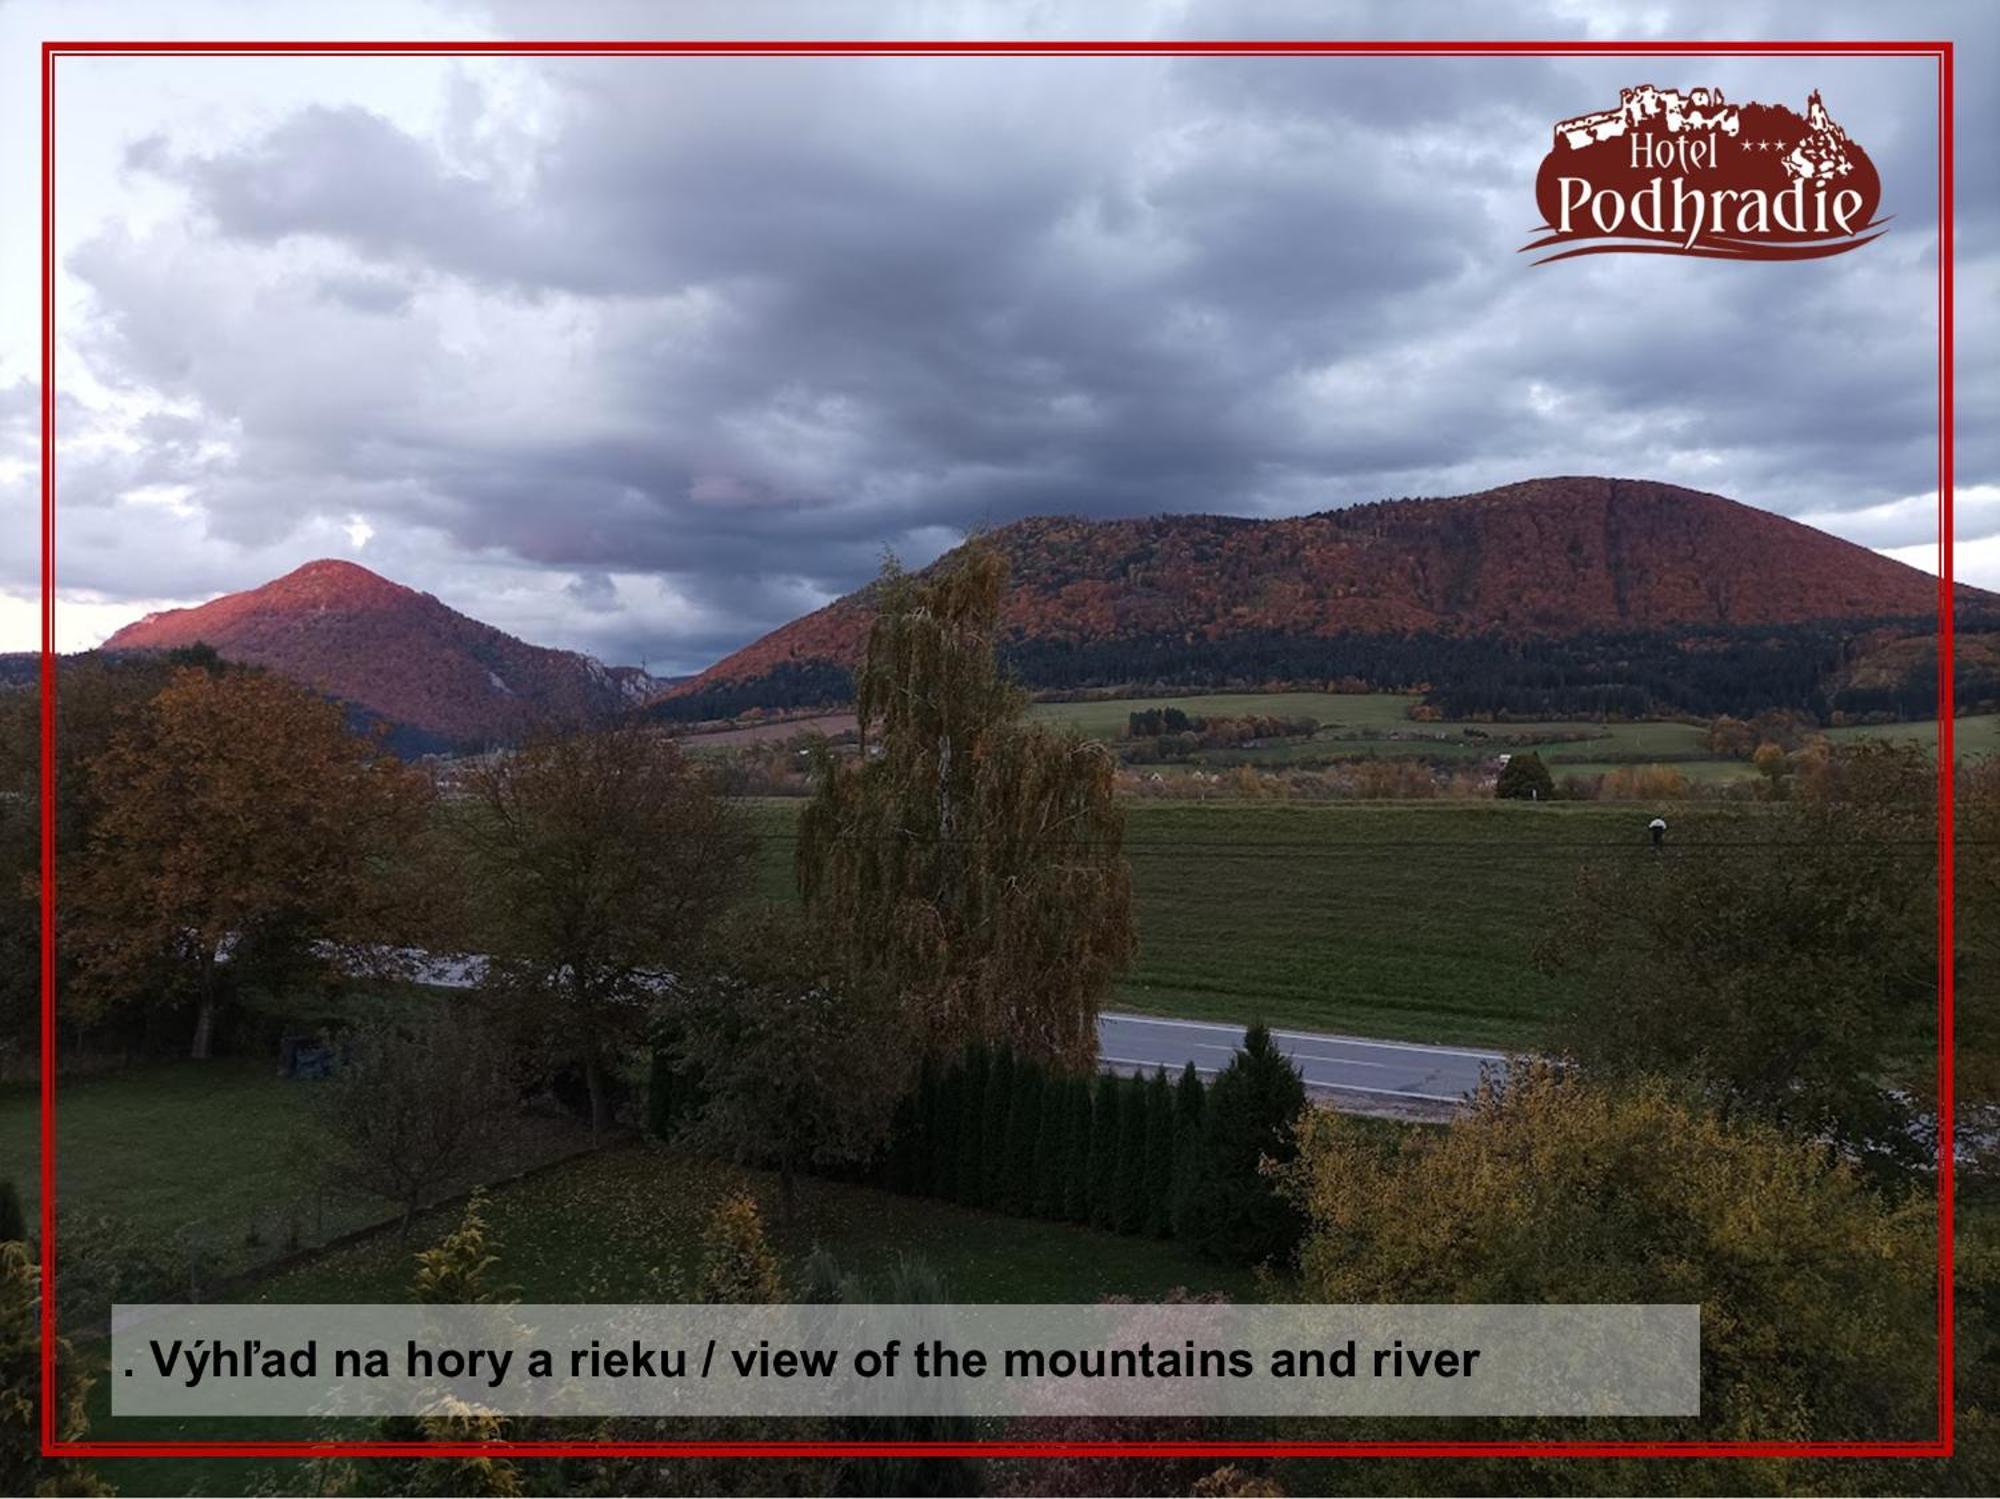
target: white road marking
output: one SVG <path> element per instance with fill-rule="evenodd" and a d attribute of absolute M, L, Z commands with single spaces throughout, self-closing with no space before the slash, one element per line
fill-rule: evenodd
<path fill-rule="evenodd" d="M 1492 1061 L 1504 1061 L 1509 1059 L 1505 1053 L 1444 1046 L 1379 1040 L 1328 1033 L 1308 1033 L 1285 1030 L 1272 1030 L 1271 1035 L 1285 1039 L 1312 1042 L 1329 1042 L 1366 1048 L 1374 1048 L 1470 1058 Z M 1246 1027 L 1216 1023 L 1143 1016 L 1114 1012 L 1101 1012 L 1100 1021 L 1157 1026 L 1180 1029 L 1187 1028 L 1226 1032 L 1241 1038 Z"/>

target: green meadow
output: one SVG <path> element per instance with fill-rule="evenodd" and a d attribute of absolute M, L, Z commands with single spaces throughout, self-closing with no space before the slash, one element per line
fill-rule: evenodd
<path fill-rule="evenodd" d="M 1563 983 L 1538 970 L 1533 957 L 1552 910 L 1590 862 L 1648 857 L 1648 810 L 1625 805 L 1444 800 L 1402 803 L 1135 800 L 1127 803 L 1126 844 L 1138 904 L 1139 958 L 1114 998 L 1117 1006 L 1147 1013 L 1240 1022 L 1260 1015 L 1275 1024 L 1388 1038 L 1485 1046 L 1534 1046 L 1570 994 Z M 773 800 L 751 804 L 760 840 L 759 892 L 771 899 L 795 899 L 791 869 L 798 802 Z M 1703 817 L 1756 815 L 1688 808 L 1673 813 L 1677 831 L 1692 831 Z"/>

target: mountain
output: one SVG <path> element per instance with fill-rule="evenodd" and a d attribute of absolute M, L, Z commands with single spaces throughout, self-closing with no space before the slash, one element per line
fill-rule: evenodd
<path fill-rule="evenodd" d="M 1006 653 L 1028 684 L 1049 689 L 1127 684 L 1204 686 L 1345 679 L 1383 689 L 1428 689 L 1447 711 L 1713 712 L 1781 705 L 1806 706 L 1837 691 L 1867 628 L 1908 636 L 1936 617 L 1937 583 L 1930 575 L 1809 527 L 1716 495 L 1649 481 L 1563 476 L 1450 498 L 1385 501 L 1281 520 L 1178 514 L 1129 520 L 1027 519 L 990 533 L 1012 564 L 1003 613 Z M 766 635 L 667 695 L 654 712 L 682 719 L 839 701 L 866 640 L 873 592 L 867 588 Z M 1961 587 L 1960 605 L 1991 606 L 1992 596 Z M 1506 700 L 1481 702 L 1482 682 Z"/>
<path fill-rule="evenodd" d="M 109 651 L 170 649 L 204 641 L 229 660 L 262 666 L 351 704 L 362 719 L 377 718 L 456 747 L 510 740 L 538 724 L 572 724 L 617 714 L 655 692 L 654 680 L 635 668 L 610 668 L 582 654 L 533 646 L 349 561 L 320 559 L 255 589 L 223 596 L 200 606 L 151 614 L 117 632 L 104 645 Z"/>

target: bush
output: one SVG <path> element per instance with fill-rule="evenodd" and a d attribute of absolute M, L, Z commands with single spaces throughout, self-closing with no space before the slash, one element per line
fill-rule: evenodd
<path fill-rule="evenodd" d="M 1502 799 L 1523 799 L 1545 801 L 1554 799 L 1555 787 L 1549 771 L 1537 753 L 1528 751 L 1513 754 L 1499 773 L 1495 788 L 1495 797 Z"/>
<path fill-rule="evenodd" d="M 1684 774 L 1673 766 L 1660 765 L 1618 767 L 1602 776 L 1597 793 L 1601 800 L 1654 802 L 1686 798 L 1689 791 L 1689 784 Z"/>
<path fill-rule="evenodd" d="M 41 1456 L 41 1274 L 23 1242 L 0 1242 L 0 1493 L 21 1494 L 99 1495 L 112 1492 L 91 1471 L 74 1461 L 51 1461 Z M 57 1373 L 55 1428 L 59 1440 L 76 1441 L 86 1434 L 85 1402 L 90 1383 L 76 1376 L 67 1340 L 58 1339 L 55 1350 Z M 75 1252 L 65 1243 L 65 1280 L 69 1274 L 68 1260 Z"/>
<path fill-rule="evenodd" d="M 60 1274 L 58 1278 L 58 1322 L 73 1335 L 92 1336 L 108 1331 L 110 1308 L 116 1303 L 162 1302 L 183 1299 L 198 1291 L 199 1266 L 189 1244 L 108 1215 L 74 1216 L 65 1210 L 60 1219 Z"/>
<path fill-rule="evenodd" d="M 776 1256 L 768 1244 L 757 1204 L 748 1194 L 738 1192 L 723 1199 L 711 1215 L 702 1234 L 702 1258 L 696 1300 L 712 1304 L 768 1304 L 783 1300 L 783 1288 Z"/>
<path fill-rule="evenodd" d="M 1347 1119 L 1317 1111 L 1301 1129 L 1301 1149 L 1285 1185 L 1311 1222 L 1299 1259 L 1303 1298 L 1332 1304 L 1375 1301 L 1701 1303 L 1702 1414 L 1657 1422 L 1659 1439 L 1868 1440 L 1923 1431 L 1934 1417 L 1935 1345 L 1924 1331 L 1934 1316 L 1933 1204 L 1918 1195 L 1893 1204 L 1825 1146 L 1746 1119 L 1726 1120 L 1659 1081 L 1609 1088 L 1541 1064 L 1485 1086 L 1449 1130 L 1407 1131 L 1393 1151 Z M 1817 1486 L 1773 1481 L 1772 1492 L 1800 1492 Z"/>

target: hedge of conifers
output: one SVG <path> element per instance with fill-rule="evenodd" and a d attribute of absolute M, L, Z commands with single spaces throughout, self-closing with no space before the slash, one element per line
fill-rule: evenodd
<path fill-rule="evenodd" d="M 1163 1070 L 1143 1077 L 1065 1075 L 1006 1050 L 975 1046 L 948 1063 L 925 1065 L 916 1088 L 898 1104 L 883 1157 L 869 1176 L 895 1192 L 938 1198 L 1000 1213 L 1076 1223 L 1129 1235 L 1182 1239 L 1215 1258 L 1250 1264 L 1288 1256 L 1299 1235 L 1298 1217 L 1262 1164 L 1291 1157 L 1291 1125 L 1306 1102 L 1299 1074 L 1257 1025 L 1227 1066 L 1208 1084 L 1190 1062 L 1174 1081 Z M 655 1131 L 667 1136 L 690 1100 L 656 1069 L 652 1115 Z"/>

